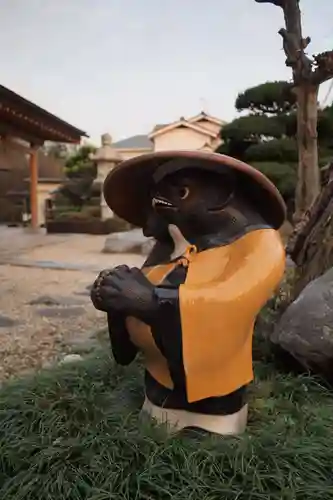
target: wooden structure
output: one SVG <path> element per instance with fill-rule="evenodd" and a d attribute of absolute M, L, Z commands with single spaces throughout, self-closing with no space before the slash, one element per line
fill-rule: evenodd
<path fill-rule="evenodd" d="M 333 266 L 333 261 L 333 162 L 325 168 L 326 183 L 311 207 L 303 216 L 299 223 L 296 225 L 293 233 L 289 239 L 287 249 L 290 256 L 297 266 L 297 274 L 294 292 L 296 298 L 308 283 L 322 275 Z"/>
<path fill-rule="evenodd" d="M 88 137 L 85 132 L 71 125 L 33 103 L 27 100 L 4 86 L 0 85 L 0 135 L 1 141 L 5 143 L 10 147 L 24 149 L 25 153 L 29 155 L 30 186 L 31 225 L 34 229 L 38 227 L 38 201 L 37 197 L 38 183 L 38 149 L 47 141 L 76 144 L 80 143 L 82 137 Z"/>

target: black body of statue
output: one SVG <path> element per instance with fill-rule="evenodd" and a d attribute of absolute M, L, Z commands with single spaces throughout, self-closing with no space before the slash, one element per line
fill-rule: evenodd
<path fill-rule="evenodd" d="M 187 268 L 180 264 L 166 278 L 159 286 L 154 286 L 140 269 L 126 266 L 119 266 L 109 271 L 103 271 L 96 280 L 91 291 L 91 299 L 96 308 L 107 313 L 108 317 L 110 336 L 114 356 L 117 363 L 127 365 L 134 360 L 138 351 L 128 334 L 126 329 L 125 318 L 131 316 L 143 321 L 151 327 L 155 343 L 167 360 L 174 387 L 173 392 L 160 384 L 146 371 L 146 393 L 150 401 L 159 406 L 210 414 L 231 414 L 240 410 L 244 404 L 245 391 L 244 387 L 227 396 L 210 398 L 190 404 L 186 401 L 185 377 L 182 359 L 181 326 L 179 311 L 178 287 L 186 280 Z M 241 185 L 235 185 L 232 175 L 228 172 L 224 175 L 192 168 L 177 170 L 173 164 L 161 167 L 156 171 L 151 192 L 151 209 L 143 230 L 145 235 L 156 238 L 156 244 L 147 259 L 143 267 L 149 267 L 177 260 L 179 256 L 173 257 L 175 243 L 169 226 L 178 228 L 180 235 L 191 245 L 195 245 L 198 252 L 230 243 L 248 232 L 256 229 L 269 227 L 258 212 L 252 208 L 250 202 L 246 204 Z"/>

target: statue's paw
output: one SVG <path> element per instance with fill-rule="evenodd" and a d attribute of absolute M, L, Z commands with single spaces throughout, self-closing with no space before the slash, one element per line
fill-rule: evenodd
<path fill-rule="evenodd" d="M 110 312 L 109 311 L 112 307 L 111 301 L 114 301 L 115 296 L 117 293 L 113 286 L 113 282 L 114 276 L 121 272 L 125 272 L 129 270 L 128 266 L 124 265 L 121 265 L 114 268 L 101 271 L 93 284 L 90 296 L 93 304 L 96 309 L 106 312 Z"/>
<path fill-rule="evenodd" d="M 105 299 L 105 295 L 102 291 L 105 286 L 105 282 L 106 278 L 112 274 L 113 268 L 109 270 L 105 270 L 101 271 L 92 286 L 90 297 L 93 304 L 96 309 L 107 312 L 107 304 Z"/>

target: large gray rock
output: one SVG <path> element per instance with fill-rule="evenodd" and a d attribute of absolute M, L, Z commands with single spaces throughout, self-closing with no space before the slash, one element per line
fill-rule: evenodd
<path fill-rule="evenodd" d="M 271 338 L 272 342 L 278 345 L 288 352 L 301 363 L 304 367 L 318 369 L 326 374 L 333 374 L 333 267 L 323 275 L 307 285 L 296 300 L 289 306 L 277 324 L 272 334 Z"/>
<path fill-rule="evenodd" d="M 109 235 L 106 239 L 105 244 L 103 249 L 103 253 L 137 253 L 147 255 L 154 244 L 154 240 L 150 238 L 146 238 L 143 234 L 141 229 L 132 229 L 134 230 L 123 232 L 113 233 Z"/>

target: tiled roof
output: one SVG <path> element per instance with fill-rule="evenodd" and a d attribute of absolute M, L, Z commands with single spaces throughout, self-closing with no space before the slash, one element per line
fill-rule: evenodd
<path fill-rule="evenodd" d="M 169 125 L 167 124 L 159 124 L 155 125 L 152 131 L 154 132 L 163 128 Z"/>
<path fill-rule="evenodd" d="M 137 135 L 121 140 L 112 144 L 113 147 L 119 149 L 135 149 L 152 148 L 153 144 L 151 140 L 149 139 L 147 135 Z"/>

